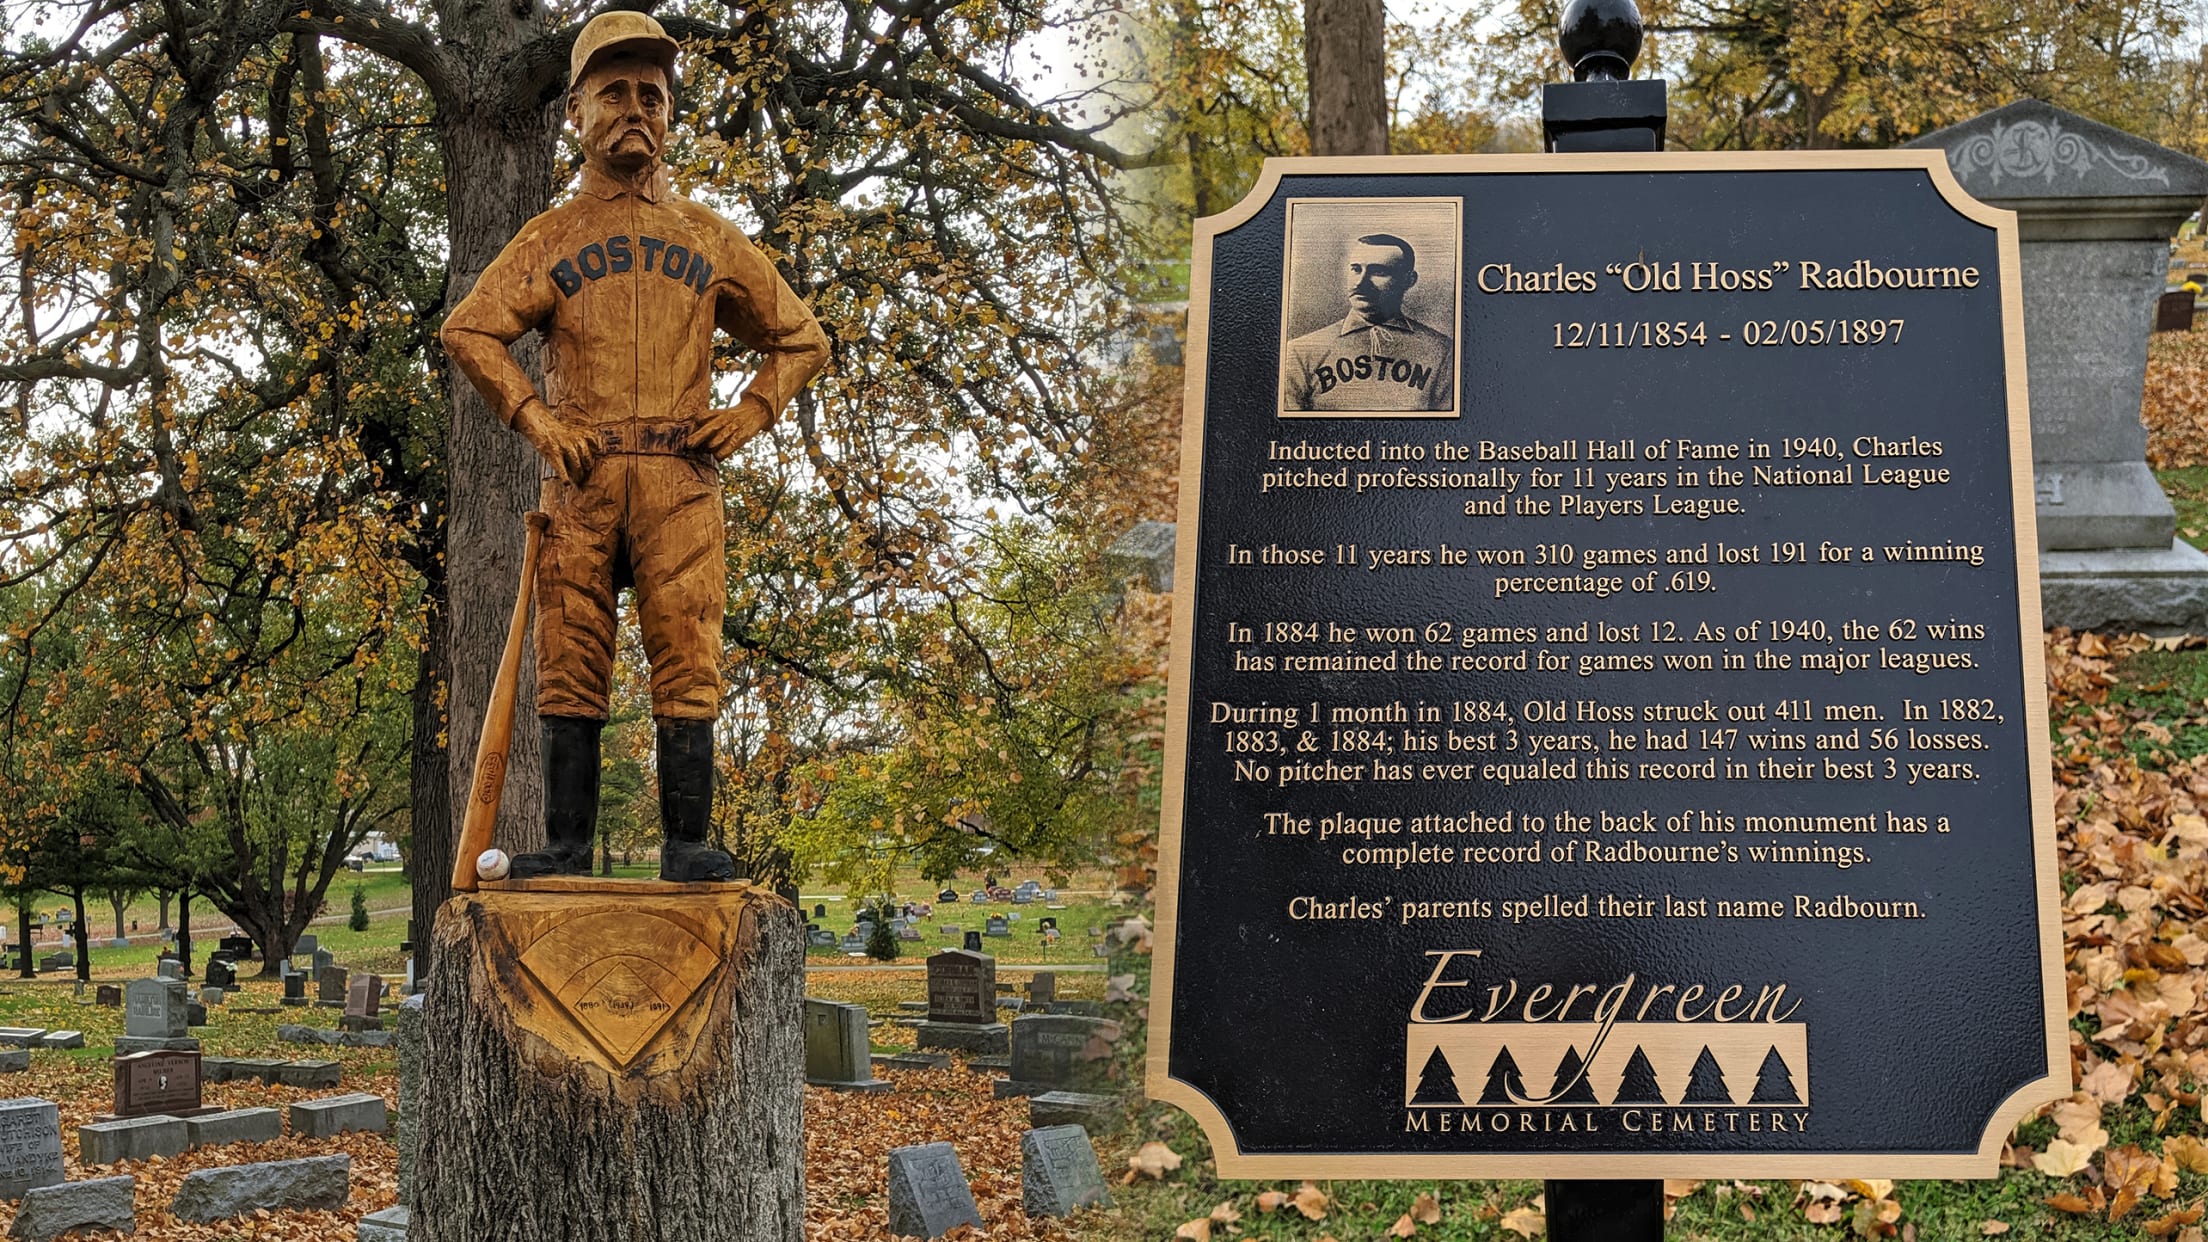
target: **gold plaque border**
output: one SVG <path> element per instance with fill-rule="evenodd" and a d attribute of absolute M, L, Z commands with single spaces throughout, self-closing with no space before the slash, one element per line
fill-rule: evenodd
<path fill-rule="evenodd" d="M 1944 150 L 1780 153 L 1670 153 L 1268 158 L 1252 191 L 1233 208 L 1195 223 L 1188 318 L 1172 636 L 1146 1090 L 1151 1097 L 1179 1106 L 1198 1120 L 1214 1150 L 1219 1177 L 1242 1179 L 1325 1178 L 1790 1178 L 1794 1177 L 1983 1178 L 1996 1176 L 2004 1139 L 2031 1110 L 2070 1093 L 2061 955 L 2055 830 L 2042 632 L 2017 215 L 1973 199 L 1953 176 Z M 1252 218 L 1275 197 L 1283 176 L 1333 175 L 1817 171 L 1824 170 L 1913 170 L 1925 172 L 1942 199 L 1962 217 L 1996 230 L 2000 266 L 2021 641 L 2047 1074 L 2021 1086 L 1993 1110 L 1974 1154 L 1929 1155 L 1920 1151 L 1559 1153 L 1245 1154 L 1221 1109 L 1199 1089 L 1170 1076 L 1169 1064 L 1195 601 L 1213 240 Z"/>

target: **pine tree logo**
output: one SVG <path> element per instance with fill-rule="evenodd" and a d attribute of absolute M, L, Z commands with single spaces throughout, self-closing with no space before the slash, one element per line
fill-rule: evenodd
<path fill-rule="evenodd" d="M 1619 1088 L 1613 1098 L 1613 1104 L 1666 1104 L 1654 1070 L 1644 1049 L 1636 1045 L 1623 1073 Z"/>
<path fill-rule="evenodd" d="M 1523 1102 L 1527 1097 L 1520 1071 L 1507 1046 L 1500 1049 L 1488 1072 L 1487 1080 L 1480 1099 L 1481 1105 L 1509 1105 Z"/>
<path fill-rule="evenodd" d="M 1407 1108 L 1506 1109 L 1702 1109 L 1716 1107 L 1802 1110 L 1813 1106 L 1807 1023 L 1769 1018 L 1713 1020 L 1662 1015 L 1642 1020 L 1636 1010 L 1621 1007 L 1620 1019 L 1605 1021 L 1464 1021 L 1408 1024 L 1399 1097 Z M 1483 1079 L 1465 1076 L 1483 1066 Z"/>
<path fill-rule="evenodd" d="M 1548 1103 L 1559 1104 L 1598 1104 L 1585 1063 L 1575 1046 L 1567 1049 L 1557 1068 Z"/>
<path fill-rule="evenodd" d="M 1792 1080 L 1791 1072 L 1777 1048 L 1773 1046 L 1767 1054 L 1760 1068 L 1757 1081 L 1750 1098 L 1750 1103 L 1800 1104 L 1800 1098 Z"/>
<path fill-rule="evenodd" d="M 1731 1104 L 1733 1100 L 1722 1070 L 1708 1046 L 1704 1045 L 1692 1068 L 1687 1088 L 1680 1102 L 1684 1104 Z"/>
<path fill-rule="evenodd" d="M 1454 1072 L 1439 1046 L 1436 1046 L 1421 1072 L 1420 1084 L 1410 1103 L 1418 1105 L 1455 1105 L 1463 1103 L 1454 1082 Z"/>

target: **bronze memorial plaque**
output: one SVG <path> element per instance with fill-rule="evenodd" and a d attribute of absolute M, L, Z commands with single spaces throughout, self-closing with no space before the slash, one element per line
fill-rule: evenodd
<path fill-rule="evenodd" d="M 1989 1176 L 2018 1118 L 2068 1089 L 2016 220 L 1963 194 L 1937 151 L 1784 156 L 1574 155 L 1274 161 L 1243 204 L 1196 227 L 1149 1089 L 1200 1119 L 1225 1177 Z"/>

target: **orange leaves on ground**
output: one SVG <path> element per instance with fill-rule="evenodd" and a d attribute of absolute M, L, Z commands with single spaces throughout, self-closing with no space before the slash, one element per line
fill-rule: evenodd
<path fill-rule="evenodd" d="M 2149 431 L 2148 461 L 2160 469 L 2208 464 L 2208 421 L 2200 418 L 2200 411 L 2208 408 L 2208 335 L 2176 331 L 2151 335 L 2141 416 Z"/>
<path fill-rule="evenodd" d="M 983 1227 L 968 1236 L 996 1242 L 1065 1242 L 1083 1233 L 1082 1214 L 1063 1220 L 1027 1217 L 1023 1207 L 1021 1137 L 1030 1125 L 1026 1099 L 994 1100 L 988 1075 L 946 1069 L 876 1071 L 896 1084 L 894 1093 L 872 1095 L 808 1088 L 805 1093 L 806 1242 L 877 1242 L 890 1236 L 887 1226 L 887 1162 L 890 1148 L 926 1142 L 952 1141 L 982 1217 Z"/>
<path fill-rule="evenodd" d="M 2142 1198 L 2153 1190 L 2162 1167 L 2162 1161 L 2132 1145 L 2107 1150 L 2103 1160 L 2104 1184 L 2114 1193 L 2109 1208 L 2109 1220 L 2118 1220 L 2128 1214 Z"/>
<path fill-rule="evenodd" d="M 2168 1237 L 2182 1228 L 2197 1225 L 2203 1216 L 2203 1207 L 2197 1204 L 2190 1208 L 2173 1210 L 2161 1217 L 2143 1222 L 2140 1228 L 2151 1237 L 2160 1238 Z"/>
<path fill-rule="evenodd" d="M 1303 1216 L 1311 1220 L 1323 1219 L 1327 1214 L 1326 1210 L 1329 1203 L 1329 1197 L 1310 1182 L 1305 1182 L 1293 1196 L 1291 1202 Z"/>
<path fill-rule="evenodd" d="M 2067 1192 L 2048 1197 L 2043 1201 L 2048 1205 L 2069 1214 L 2096 1214 L 2107 1205 L 2107 1197 L 2098 1185 L 2088 1185 L 2083 1193 Z"/>
<path fill-rule="evenodd" d="M 2208 1144 L 2193 1135 L 2176 1135 L 2166 1140 L 2163 1146 L 2163 1153 L 2166 1159 L 2174 1162 L 2179 1168 L 2193 1173 L 2208 1174 Z"/>
<path fill-rule="evenodd" d="M 1437 1224 L 1441 1218 L 1441 1209 L 1437 1199 L 1432 1194 L 1421 1194 L 1414 1202 L 1409 1214 L 1419 1224 Z"/>
<path fill-rule="evenodd" d="M 1979 1231 L 1982 1236 L 1997 1236 L 2010 1232 L 2011 1226 L 2005 1222 L 1995 1219 L 1989 1219 L 1981 1222 Z"/>

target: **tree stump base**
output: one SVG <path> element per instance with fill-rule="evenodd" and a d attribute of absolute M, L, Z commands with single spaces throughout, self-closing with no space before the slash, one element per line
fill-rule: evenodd
<path fill-rule="evenodd" d="M 490 883 L 445 902 L 435 921 L 435 969 L 422 1014 L 422 1077 L 411 1235 L 418 1242 L 657 1242 L 798 1242 L 802 1222 L 803 930 L 795 908 L 769 891 L 748 885 L 564 878 Z"/>

